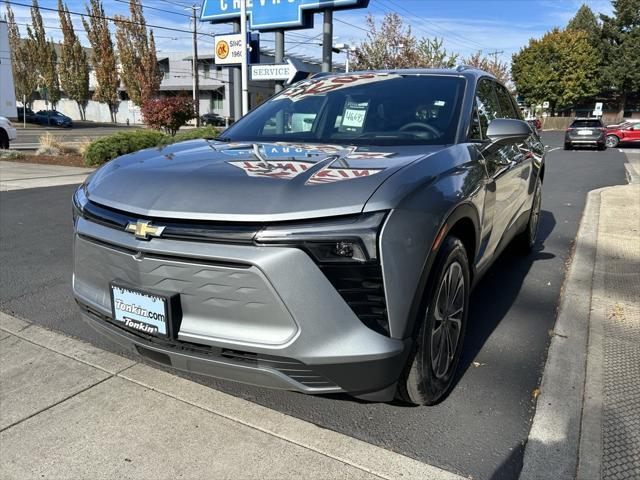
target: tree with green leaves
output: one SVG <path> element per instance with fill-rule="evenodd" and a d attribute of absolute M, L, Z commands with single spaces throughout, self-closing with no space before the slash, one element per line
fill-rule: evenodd
<path fill-rule="evenodd" d="M 32 0 L 31 14 L 32 24 L 27 26 L 27 34 L 31 42 L 32 53 L 36 63 L 36 68 L 34 73 L 40 81 L 41 86 L 46 88 L 45 99 L 49 101 L 54 107 L 61 98 L 61 94 L 58 75 L 57 60 L 57 55 L 53 41 L 47 40 L 42 18 L 37 0 Z"/>
<path fill-rule="evenodd" d="M 15 21 L 15 16 L 9 4 L 6 4 L 7 14 L 9 43 L 11 51 L 11 58 L 14 81 L 15 93 L 18 100 L 22 101 L 26 98 L 25 107 L 30 106 L 33 99 L 33 94 L 38 85 L 38 76 L 33 74 L 36 70 L 36 63 L 32 41 L 28 38 L 24 39 L 21 38 L 18 26 Z"/>
<path fill-rule="evenodd" d="M 417 68 L 445 68 L 454 66 L 458 58 L 457 54 L 453 54 L 444 50 L 442 40 L 436 38 L 432 39 L 424 38 L 417 39 L 412 33 L 410 26 L 406 26 L 401 16 L 396 13 L 387 13 L 383 19 L 378 29 L 374 17 L 370 15 L 366 17 L 366 24 L 369 31 L 366 40 L 361 43 L 354 54 L 352 66 L 354 70 Z"/>
<path fill-rule="evenodd" d="M 121 67 L 121 76 L 128 94 L 132 101 L 139 106 L 148 98 L 153 98 L 158 92 L 162 75 L 158 68 L 156 51 L 153 31 L 147 32 L 146 23 L 143 12 L 143 8 L 140 0 L 130 0 L 129 7 L 131 16 L 128 18 L 120 16 L 115 18 L 121 22 L 116 22 L 116 38 Z"/>
<path fill-rule="evenodd" d="M 87 54 L 81 44 L 78 37 L 75 32 L 67 5 L 63 5 L 62 0 L 58 0 L 58 10 L 63 36 L 63 41 L 60 47 L 60 61 L 58 71 L 61 87 L 67 97 L 77 102 L 82 120 L 86 118 L 85 110 L 89 96 L 89 67 Z"/>
<path fill-rule="evenodd" d="M 418 67 L 429 68 L 451 68 L 455 67 L 458 61 L 459 55 L 455 53 L 448 52 L 443 46 L 443 40 L 436 37 L 432 39 L 428 38 L 421 38 L 418 42 L 417 47 L 417 54 L 419 61 Z"/>
<path fill-rule="evenodd" d="M 619 117 L 623 117 L 626 106 L 627 97 L 631 93 L 640 93 L 640 0 L 613 0 L 613 17 L 601 15 L 602 25 L 602 35 L 604 42 L 604 56 L 605 60 L 603 71 L 604 76 L 618 96 L 619 100 Z"/>
<path fill-rule="evenodd" d="M 538 104 L 549 100 L 552 113 L 559 107 L 569 106 L 598 93 L 598 52 L 589 42 L 587 33 L 581 30 L 564 30 L 554 29 L 546 34 L 540 39 L 531 39 L 528 45 L 513 55 L 511 73 L 518 92 L 528 104 Z"/>
<path fill-rule="evenodd" d="M 120 83 L 117 67 L 117 59 L 109 28 L 109 21 L 105 16 L 104 9 L 100 0 L 90 0 L 90 4 L 86 8 L 88 19 L 81 19 L 93 51 L 91 61 L 94 69 L 97 85 L 93 97 L 96 101 L 106 103 L 109 107 L 112 121 L 115 122 L 118 103 L 118 90 Z"/>

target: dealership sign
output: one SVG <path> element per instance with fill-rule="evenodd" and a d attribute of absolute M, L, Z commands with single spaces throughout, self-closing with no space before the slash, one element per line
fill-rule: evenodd
<path fill-rule="evenodd" d="M 262 64 L 252 65 L 250 70 L 251 80 L 257 81 L 266 80 L 275 80 L 284 81 L 289 84 L 293 83 L 296 79 L 297 74 L 304 71 L 304 66 L 299 62 L 295 61 L 292 59 L 287 59 L 287 63 L 281 64 Z"/>
<path fill-rule="evenodd" d="M 369 0 L 246 0 L 247 11 L 250 21 L 250 29 L 264 31 L 284 29 L 309 28 L 313 27 L 313 14 L 318 11 L 329 9 L 335 10 L 342 9 L 362 8 L 368 6 Z M 215 23 L 226 23 L 240 18 L 240 0 L 204 0 L 200 20 Z"/>

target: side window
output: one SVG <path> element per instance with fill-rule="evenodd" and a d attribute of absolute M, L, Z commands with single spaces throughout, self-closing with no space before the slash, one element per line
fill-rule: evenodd
<path fill-rule="evenodd" d="M 501 118 L 520 119 L 518 112 L 515 107 L 510 94 L 505 87 L 499 84 L 495 84 L 498 100 L 500 104 L 501 110 Z"/>
<path fill-rule="evenodd" d="M 478 85 L 476 96 L 476 106 L 477 114 L 472 122 L 470 135 L 471 139 L 482 139 L 486 138 L 486 131 L 489 124 L 496 118 L 500 117 L 500 108 L 493 86 L 493 82 L 486 80 L 481 80 Z"/>

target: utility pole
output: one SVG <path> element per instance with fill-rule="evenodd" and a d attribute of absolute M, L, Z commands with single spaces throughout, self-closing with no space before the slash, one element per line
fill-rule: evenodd
<path fill-rule="evenodd" d="M 499 51 L 495 50 L 495 51 L 486 53 L 489 56 L 493 56 L 494 58 L 493 64 L 494 66 L 498 64 L 498 55 L 500 55 L 504 53 L 503 49 Z"/>
<path fill-rule="evenodd" d="M 242 114 L 243 116 L 247 114 L 249 110 L 248 76 L 248 67 L 247 24 L 246 0 L 240 0 L 240 27 L 242 50 L 241 67 L 242 99 Z"/>
<path fill-rule="evenodd" d="M 194 3 L 192 7 L 193 35 L 192 74 L 193 76 L 193 99 L 195 106 L 196 122 L 196 126 L 200 127 L 199 103 L 200 99 L 199 84 L 198 55 L 197 42 L 197 21 L 198 21 L 196 13 L 198 8 Z"/>
<path fill-rule="evenodd" d="M 330 8 L 323 11 L 323 44 L 322 67 L 322 72 L 330 72 L 332 69 L 332 59 L 333 37 L 333 12 Z"/>

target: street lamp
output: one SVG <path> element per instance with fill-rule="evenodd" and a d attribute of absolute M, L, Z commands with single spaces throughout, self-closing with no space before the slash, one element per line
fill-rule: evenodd
<path fill-rule="evenodd" d="M 348 73 L 350 69 L 350 53 L 355 52 L 356 48 L 344 43 L 337 43 L 332 48 L 335 53 L 346 52 L 346 58 L 345 71 Z"/>

